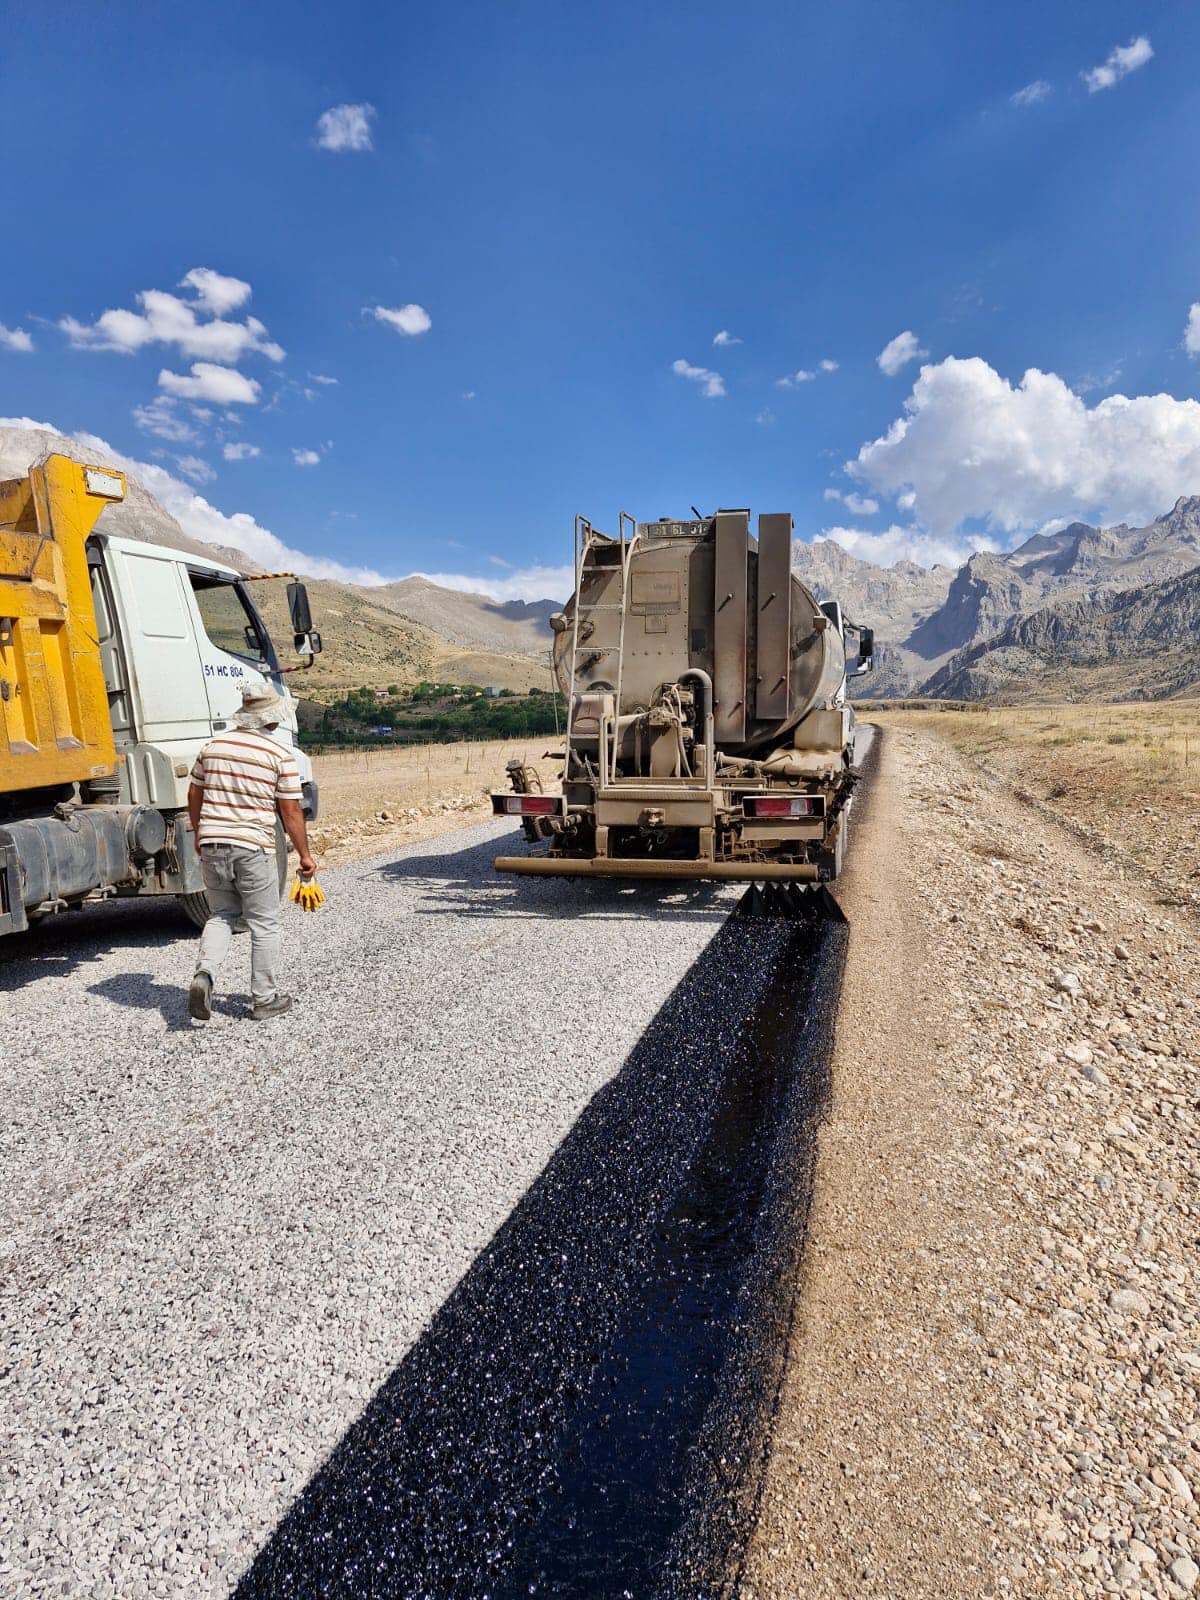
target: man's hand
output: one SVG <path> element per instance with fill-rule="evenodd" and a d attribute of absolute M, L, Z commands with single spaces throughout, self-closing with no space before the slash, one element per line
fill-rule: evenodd
<path fill-rule="evenodd" d="M 315 863 L 312 857 L 303 852 L 300 857 L 299 865 L 301 874 L 306 877 L 314 876 L 316 870 Z"/>

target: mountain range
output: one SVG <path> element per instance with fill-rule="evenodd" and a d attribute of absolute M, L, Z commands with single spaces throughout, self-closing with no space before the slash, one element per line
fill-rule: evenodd
<path fill-rule="evenodd" d="M 829 539 L 795 543 L 793 568 L 820 600 L 839 599 L 851 619 L 876 628 L 876 671 L 855 685 L 856 699 L 917 695 L 957 698 L 1041 699 L 1158 697 L 1200 692 L 1200 497 L 1181 497 L 1170 511 L 1144 527 L 1095 527 L 1079 522 L 1033 536 L 1010 552 L 976 551 L 959 568 L 902 561 L 883 569 Z M 421 679 L 478 683 L 517 689 L 549 686 L 549 617 L 561 601 L 507 602 L 443 587 L 416 576 L 376 586 L 308 579 L 314 615 L 327 647 L 303 679 L 304 691 L 319 698 L 356 686 L 410 685 Z M 260 570 L 242 551 L 197 540 L 131 475 L 126 501 L 106 508 L 103 526 L 115 533 L 222 560 L 250 574 Z M 0 476 L 19 476 L 49 448 L 80 456 L 79 442 L 35 428 L 0 427 Z M 266 584 L 258 598 L 276 637 L 288 631 L 281 592 L 269 600 Z M 89 446 L 81 452 L 98 464 L 120 465 Z"/>
<path fill-rule="evenodd" d="M 877 634 L 876 672 L 855 689 L 858 699 L 920 694 L 956 698 L 1152 697 L 1200 690 L 1200 653 L 1195 646 L 1200 618 L 1194 606 L 1200 591 L 1200 497 L 1181 497 L 1171 511 L 1144 527 L 1095 527 L 1079 522 L 1032 537 L 1011 552 L 976 551 L 959 569 L 902 562 L 883 571 L 825 539 L 795 546 L 793 566 L 819 599 L 839 598 L 852 619 L 873 625 Z"/>

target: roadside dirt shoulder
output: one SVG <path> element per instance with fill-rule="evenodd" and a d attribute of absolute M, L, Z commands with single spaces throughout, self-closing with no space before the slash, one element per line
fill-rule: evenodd
<path fill-rule="evenodd" d="M 1196 923 L 1161 906 L 969 767 L 936 737 L 898 729 L 885 735 L 878 779 L 858 826 L 842 900 L 853 928 L 837 1034 L 832 1112 L 823 1131 L 805 1271 L 760 1518 L 742 1596 L 883 1597 L 1200 1593 L 1200 1332 L 1196 1275 L 1200 1189 Z"/>

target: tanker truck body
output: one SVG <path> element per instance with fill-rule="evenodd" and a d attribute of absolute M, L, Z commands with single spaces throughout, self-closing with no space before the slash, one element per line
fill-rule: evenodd
<path fill-rule="evenodd" d="M 575 594 L 553 621 L 555 672 L 567 704 L 567 734 L 561 795 L 542 794 L 534 770 L 510 765 L 511 793 L 492 796 L 495 813 L 522 817 L 527 840 L 548 843 L 548 850 L 496 860 L 501 872 L 640 877 L 828 881 L 841 870 L 854 783 L 854 714 L 846 699 L 848 636 L 857 638 L 855 676 L 872 666 L 873 632 L 846 619 L 836 601 L 820 604 L 791 571 L 792 517 L 788 514 L 759 515 L 755 540 L 747 510 L 728 510 L 709 518 L 635 524 L 623 512 L 617 537 L 607 537 L 577 518 Z"/>
<path fill-rule="evenodd" d="M 108 535 L 98 525 L 105 506 L 125 498 L 124 474 L 51 452 L 22 478 L 0 482 L 0 935 L 19 932 L 48 915 L 117 896 L 174 895 L 198 925 L 208 914 L 200 861 L 186 821 L 187 791 L 194 757 L 213 734 L 231 725 L 246 686 L 260 689 L 269 682 L 289 699 L 275 647 L 251 598 L 250 579 L 226 565 L 177 550 Z M 289 590 L 295 649 L 310 663 L 321 642 L 312 628 L 304 586 L 294 581 Z M 318 798 L 309 760 L 297 750 L 306 814 L 315 815 Z M 295 710 L 274 736 L 288 746 L 295 743 Z M 286 842 L 280 827 L 276 838 L 281 886 L 286 868 Z"/>

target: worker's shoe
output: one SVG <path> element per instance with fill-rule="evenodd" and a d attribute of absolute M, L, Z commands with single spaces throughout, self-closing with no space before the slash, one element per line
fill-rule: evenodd
<path fill-rule="evenodd" d="M 280 993 L 268 1001 L 254 1002 L 251 1014 L 252 1020 L 258 1021 L 271 1019 L 284 1014 L 292 1007 L 293 1001 L 291 996 Z"/>
<path fill-rule="evenodd" d="M 191 1019 L 199 1021 L 208 1021 L 211 1017 L 212 977 L 206 972 L 198 971 L 190 982 L 188 997 L 188 1009 Z"/>

